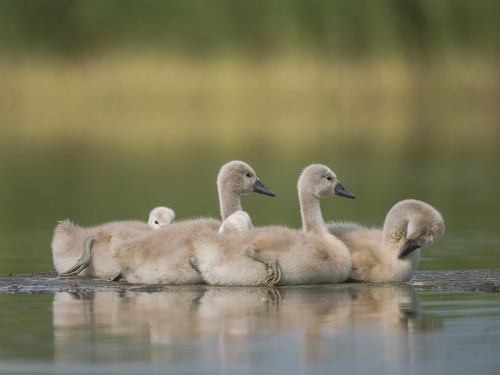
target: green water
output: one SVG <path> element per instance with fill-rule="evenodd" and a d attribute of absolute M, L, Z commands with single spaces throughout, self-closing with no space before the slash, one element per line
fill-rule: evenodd
<path fill-rule="evenodd" d="M 63 292 L 38 296 L 0 295 L 0 373 L 60 374 L 115 373 L 125 374 L 144 373 L 330 373 L 334 370 L 356 374 L 368 373 L 377 374 L 417 373 L 466 374 L 476 371 L 485 374 L 496 374 L 500 366 L 498 355 L 500 348 L 500 295 L 496 293 L 444 293 L 415 291 L 411 286 L 349 287 L 340 289 L 333 286 L 281 288 L 273 291 L 263 288 L 214 288 L 202 287 L 177 287 L 164 292 L 148 293 L 128 291 L 123 293 L 107 292 L 75 294 Z"/>

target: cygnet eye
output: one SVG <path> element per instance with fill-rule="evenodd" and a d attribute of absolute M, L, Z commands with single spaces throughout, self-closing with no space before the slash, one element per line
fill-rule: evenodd
<path fill-rule="evenodd" d="M 250 178 L 251 177 L 251 173 L 250 172 L 246 172 L 245 175 L 245 176 Z"/>
<path fill-rule="evenodd" d="M 332 177 L 331 176 L 327 176 L 327 179 L 328 181 L 332 181 Z"/>
<path fill-rule="evenodd" d="M 155 225 L 159 225 L 159 223 L 156 219 L 154 222 Z"/>

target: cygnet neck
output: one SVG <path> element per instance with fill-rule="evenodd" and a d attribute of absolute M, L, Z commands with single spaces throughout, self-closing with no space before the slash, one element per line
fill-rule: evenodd
<path fill-rule="evenodd" d="M 320 198 L 303 188 L 299 187 L 299 199 L 302 223 L 302 228 L 304 231 L 314 233 L 320 235 L 324 234 L 328 232 L 322 214 L 320 204 Z"/>
<path fill-rule="evenodd" d="M 241 196 L 227 187 L 222 185 L 223 186 L 218 186 L 218 190 L 219 200 L 221 219 L 224 220 L 229 216 L 238 210 L 242 210 L 241 203 Z"/>
<path fill-rule="evenodd" d="M 393 207 L 388 212 L 384 221 L 383 230 L 384 236 L 384 240 L 390 240 L 394 241 L 394 236 L 399 235 L 406 235 L 407 228 L 408 226 L 409 218 L 405 211 L 400 209 L 400 207 Z"/>

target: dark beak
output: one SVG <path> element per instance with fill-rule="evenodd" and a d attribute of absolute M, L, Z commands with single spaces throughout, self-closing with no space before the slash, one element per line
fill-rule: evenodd
<path fill-rule="evenodd" d="M 346 188 L 345 190 L 344 186 L 339 182 L 338 181 L 334 188 L 335 194 L 339 196 L 348 198 L 353 199 L 357 198 L 356 197 L 353 193 L 349 192 Z"/>
<path fill-rule="evenodd" d="M 401 248 L 400 252 L 398 256 L 399 260 L 404 258 L 410 254 L 415 250 L 421 247 L 415 240 L 411 239 L 407 239 Z"/>
<path fill-rule="evenodd" d="M 252 186 L 254 192 L 270 196 L 274 197 L 275 195 L 275 193 L 270 189 L 268 187 L 261 183 L 259 179 L 256 179 L 255 183 Z"/>

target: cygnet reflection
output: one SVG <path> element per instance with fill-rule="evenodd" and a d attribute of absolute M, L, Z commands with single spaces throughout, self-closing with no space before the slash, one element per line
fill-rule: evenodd
<path fill-rule="evenodd" d="M 409 360 L 419 353 L 427 353 L 424 342 L 411 340 L 414 331 L 443 328 L 440 320 L 432 315 L 421 314 L 416 293 L 410 285 L 384 285 L 374 286 L 362 285 L 329 285 L 309 287 L 285 287 L 277 289 L 263 287 L 249 288 L 229 288 L 202 286 L 179 286 L 152 293 L 133 291 L 74 294 L 62 292 L 54 294 L 53 317 L 56 361 L 105 361 L 109 359 L 136 360 L 183 365 L 201 365 L 208 362 L 217 364 L 217 369 L 231 370 L 236 365 L 257 363 L 265 353 L 283 353 L 304 364 L 313 364 L 355 356 L 372 355 L 379 350 L 383 356 L 390 352 L 390 361 Z M 419 351 L 413 348 L 419 343 L 424 346 Z M 372 339 L 377 345 L 367 345 Z"/>

